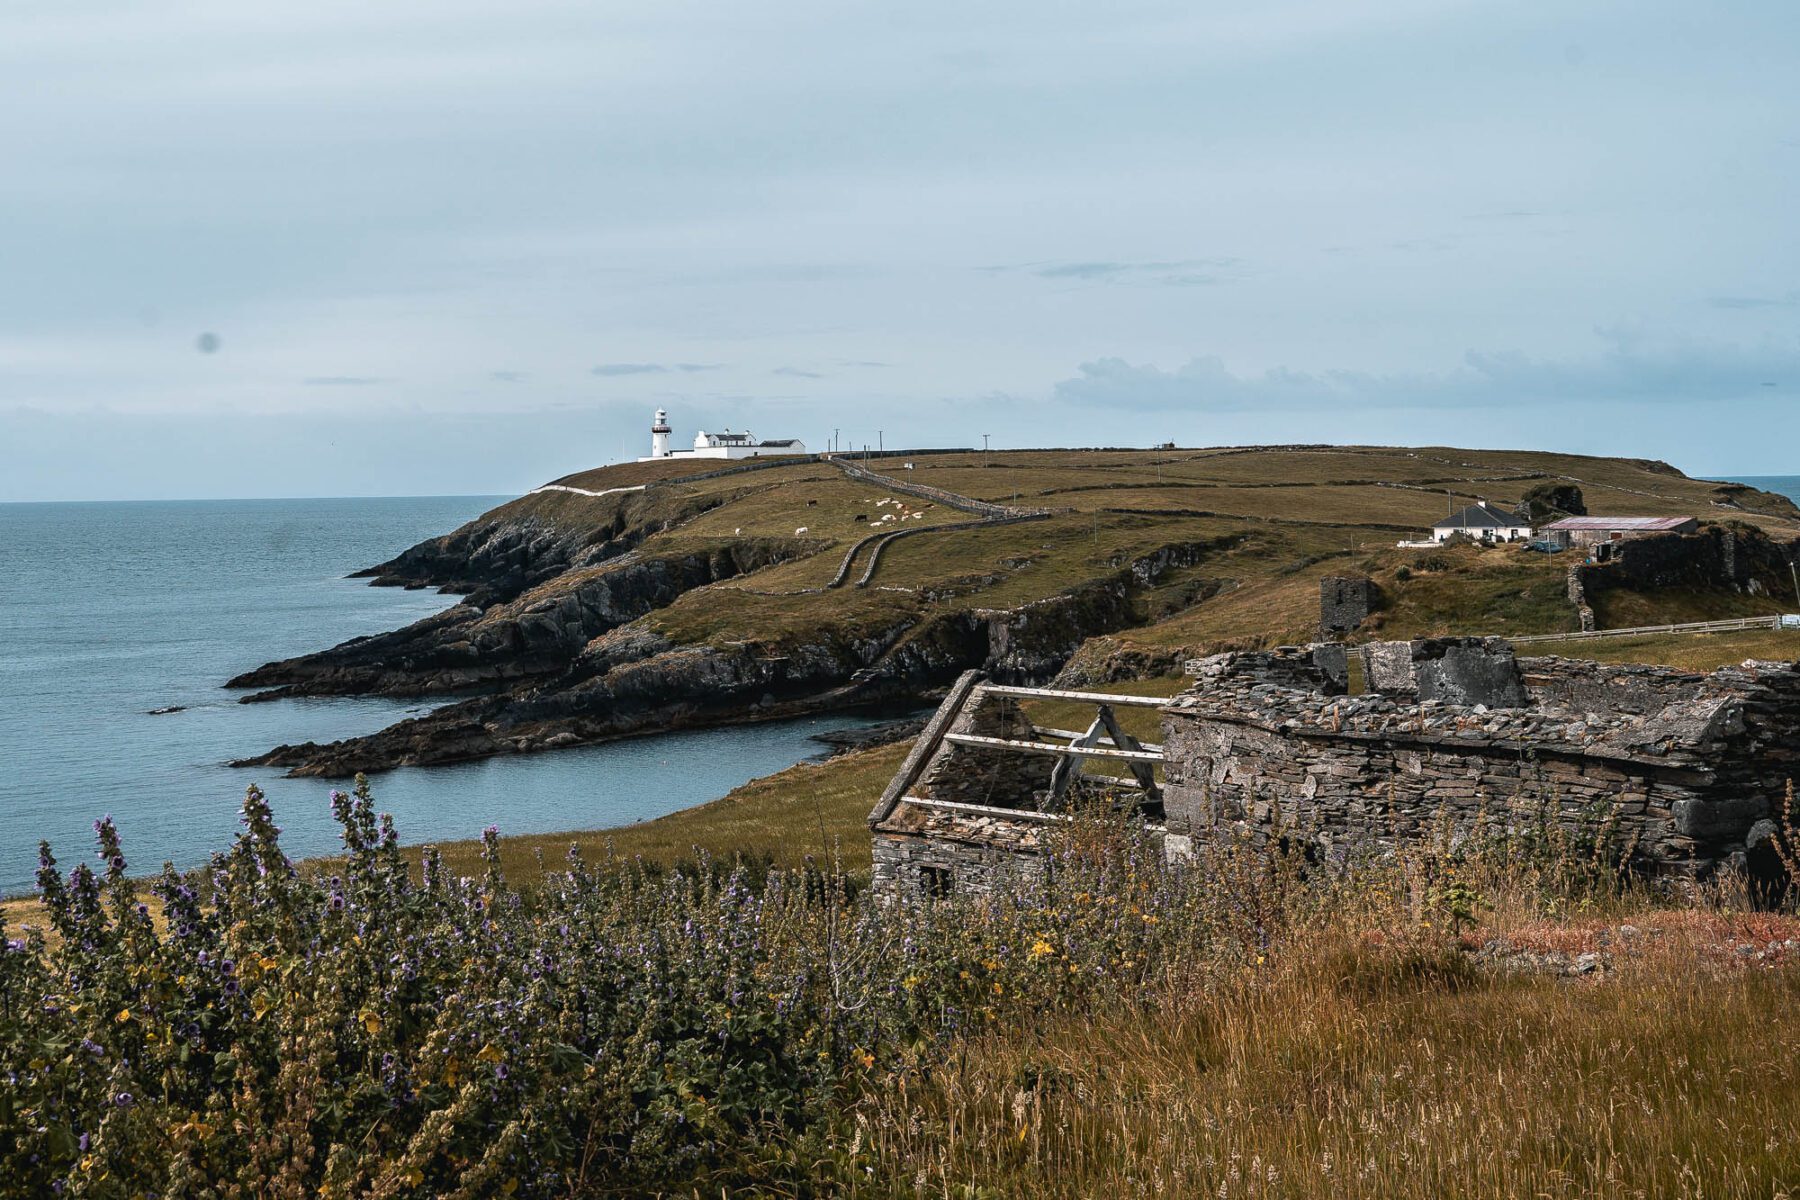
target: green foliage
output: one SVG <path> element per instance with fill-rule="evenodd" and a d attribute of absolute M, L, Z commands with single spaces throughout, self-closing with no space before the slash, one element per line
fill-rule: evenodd
<path fill-rule="evenodd" d="M 1367 860 L 1322 862 L 1293 828 L 1241 828 L 1178 863 L 1100 798 L 1051 841 L 1042 874 L 994 897 L 894 904 L 858 890 L 837 863 L 721 862 L 700 852 L 677 866 L 571 855 L 521 891 L 507 882 L 494 829 L 459 877 L 429 848 L 415 873 L 361 780 L 354 794 L 333 793 L 345 853 L 320 871 L 298 870 L 282 854 L 269 806 L 251 788 L 237 842 L 193 880 L 166 872 L 153 888 L 159 912 L 140 902 L 111 820 L 97 824 L 101 867 L 62 872 L 45 846 L 38 880 L 47 928 L 5 941 L 0 974 L 0 1196 L 568 1196 L 659 1193 L 906 1194 L 918 1166 L 904 1089 L 953 1076 L 971 1053 L 1073 1020 L 1151 1025 L 1195 997 L 1254 997 L 1278 980 L 1308 977 L 1351 1004 L 1487 988 L 1458 936 L 1496 907 L 1525 901 L 1530 914 L 1598 910 L 1621 896 L 1611 815 L 1507 810 L 1459 831 L 1444 821 Z M 1007 1066 L 1006 1094 L 1031 1101 L 1089 1086 L 1067 1066 L 1034 1058 Z M 1302 1070 L 1320 1051 L 1297 1032 L 1289 1052 Z"/>
<path fill-rule="evenodd" d="M 329 874 L 297 871 L 282 853 L 268 804 L 251 788 L 238 841 L 191 882 L 167 871 L 155 887 L 160 914 L 139 903 L 110 820 L 98 825 L 103 876 L 83 864 L 65 876 L 45 846 L 38 880 L 50 933 L 10 941 L 0 959 L 0 1073 L 0 1193 L 11 1196 L 263 1195 L 394 1196 L 582 1194 L 806 1176 L 812 1147 L 871 1076 L 930 1061 L 946 1039 L 1024 1014 L 1066 1011 L 1137 990 L 1194 957 L 1266 944 L 1282 905 L 1266 894 L 1277 878 L 1245 858 L 1232 882 L 1169 868 L 1148 841 L 1107 830 L 1058 850 L 1049 883 L 989 902 L 888 907 L 858 894 L 838 868 L 723 867 L 704 857 L 675 869 L 578 856 L 522 893 L 505 883 L 496 830 L 486 832 L 478 874 L 452 879 L 429 849 L 415 876 L 361 780 L 354 795 L 333 794 L 346 849 Z"/>

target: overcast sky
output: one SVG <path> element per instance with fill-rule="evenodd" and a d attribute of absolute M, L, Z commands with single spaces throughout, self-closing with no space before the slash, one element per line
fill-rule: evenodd
<path fill-rule="evenodd" d="M 567 471 L 646 452 L 651 411 L 666 405 L 681 442 L 699 427 L 892 445 L 1052 445 L 1364 441 L 1556 448 L 1665 458 L 1694 473 L 1800 473 L 1800 11 L 1794 1 L 1264 0 L 1260 3 L 774 0 L 770 3 L 405 0 L 12 0 L 0 10 L 0 499 L 516 492 Z"/>

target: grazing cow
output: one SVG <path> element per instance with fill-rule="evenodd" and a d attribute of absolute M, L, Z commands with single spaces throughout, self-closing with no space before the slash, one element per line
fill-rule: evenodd
<path fill-rule="evenodd" d="M 853 521 L 855 523 L 866 523 L 868 518 L 866 514 L 859 514 L 854 514 Z"/>

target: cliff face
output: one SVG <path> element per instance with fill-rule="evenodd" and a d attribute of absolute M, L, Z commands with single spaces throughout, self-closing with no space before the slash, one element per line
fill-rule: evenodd
<path fill-rule="evenodd" d="M 510 600 L 569 571 L 603 563 L 627 553 L 660 529 L 689 520 L 721 502 L 719 497 L 675 497 L 665 493 L 633 493 L 603 504 L 566 495 L 540 499 L 535 495 L 504 505 L 446 535 L 419 543 L 390 561 L 354 573 L 353 578 L 370 578 L 373 586 L 435 587 L 445 592 L 463 594 L 479 606 Z"/>
<path fill-rule="evenodd" d="M 472 600 L 391 633 L 349 641 L 328 651 L 268 664 L 230 680 L 229 687 L 269 689 L 247 698 L 257 700 L 304 695 L 360 695 L 424 696 L 463 692 L 558 674 L 596 637 L 666 605 L 688 591 L 808 553 L 805 543 L 757 540 L 679 552 L 649 553 L 632 550 L 599 565 L 566 569 L 511 600 L 483 608 Z M 501 584 L 478 585 L 483 594 L 494 597 L 524 575 L 520 553 L 487 564 L 499 567 Z M 537 539 L 509 538 L 517 551 Z M 464 564 L 459 573 L 479 574 L 473 566 Z M 485 552 L 496 539 L 482 543 Z"/>
<path fill-rule="evenodd" d="M 527 495 L 360 574 L 381 586 L 435 587 L 464 597 L 446 611 L 396 631 L 258 668 L 230 681 L 259 698 L 350 694 L 443 697 L 445 708 L 339 744 L 283 746 L 251 761 L 316 776 L 530 751 L 684 726 L 755 720 L 880 701 L 920 698 L 972 667 L 1011 681 L 1094 680 L 1167 667 L 1186 648 L 1254 632 L 1313 622 L 1318 591 L 1307 564 L 1366 555 L 1437 518 L 1447 480 L 1465 474 L 1459 490 L 1508 504 L 1546 477 L 1579 483 L 1590 497 L 1608 488 L 1656 511 L 1709 511 L 1719 486 L 1640 464 L 1507 452 L 1268 446 L 1217 451 L 950 453 L 863 464 L 808 460 L 687 473 L 663 463 L 602 468 Z M 1750 511 L 1765 494 L 1738 489 L 1739 519 L 1794 536 L 1786 515 Z M 1104 633 L 1145 643 L 1104 648 L 1082 646 Z"/>
<path fill-rule="evenodd" d="M 805 555 L 812 547 L 800 542 L 754 541 L 721 545 L 704 554 L 632 552 L 597 566 L 569 570 L 511 600 L 482 609 L 468 602 L 391 634 L 356 640 L 322 653 L 268 665 L 232 681 L 233 686 L 269 688 L 248 699 L 331 694 L 430 695 L 484 688 L 494 693 L 466 699 L 365 737 L 329 744 L 286 745 L 240 764 L 287 767 L 294 775 L 338 777 L 364 771 L 542 750 L 653 731 L 774 718 L 852 705 L 917 697 L 975 665 L 1021 681 L 1048 678 L 1088 636 L 1132 624 L 1132 597 L 1171 570 L 1205 554 L 1203 545 L 1165 547 L 1062 594 L 1004 609 L 963 608 L 926 615 L 907 610 L 876 626 L 822 620 L 803 635 L 722 645 L 679 643 L 637 620 L 699 589 Z"/>

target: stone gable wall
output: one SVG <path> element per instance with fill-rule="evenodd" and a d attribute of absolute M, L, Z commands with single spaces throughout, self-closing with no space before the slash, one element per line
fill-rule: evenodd
<path fill-rule="evenodd" d="M 930 799 L 1005 808 L 1035 808 L 1035 794 L 1048 788 L 1055 760 L 1049 757 L 1023 754 L 997 748 L 956 745 L 945 742 L 927 767 L 916 790 L 920 796 Z M 982 692 L 973 698 L 949 728 L 951 733 L 1022 740 L 1029 739 L 1032 726 L 1015 699 Z"/>

